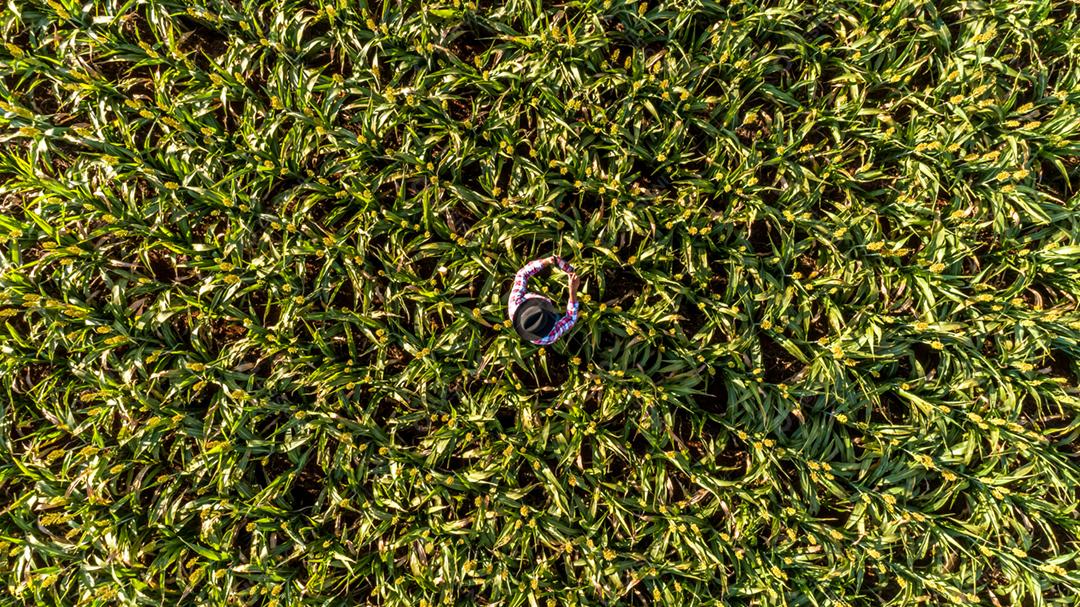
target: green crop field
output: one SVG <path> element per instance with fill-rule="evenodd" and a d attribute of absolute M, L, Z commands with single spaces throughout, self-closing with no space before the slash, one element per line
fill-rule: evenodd
<path fill-rule="evenodd" d="M 0 21 L 0 605 L 505 606 L 1076 606 L 1080 585 L 1080 3 L 1061 0 L 505 1 L 5 0 Z M 572 262 L 581 275 L 581 318 L 566 336 L 544 349 L 519 339 L 506 316 L 514 272 L 533 259 L 554 253 Z M 534 277 L 531 286 L 564 305 L 567 281 L 558 273 Z"/>

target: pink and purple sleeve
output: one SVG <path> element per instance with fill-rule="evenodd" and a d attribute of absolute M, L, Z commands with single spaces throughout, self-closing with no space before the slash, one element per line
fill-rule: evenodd
<path fill-rule="evenodd" d="M 538 273 L 544 266 L 542 258 L 528 262 L 516 275 L 510 295 L 510 303 L 515 307 L 523 301 L 527 289 L 528 279 Z"/>
<path fill-rule="evenodd" d="M 534 344 L 543 346 L 551 344 L 558 339 L 574 325 L 578 317 L 578 311 L 580 306 L 579 302 L 568 302 L 566 312 L 564 316 L 558 320 L 548 335 L 541 339 L 533 342 Z"/>

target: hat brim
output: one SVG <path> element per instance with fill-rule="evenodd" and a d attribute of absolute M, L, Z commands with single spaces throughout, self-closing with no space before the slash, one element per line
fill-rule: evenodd
<path fill-rule="evenodd" d="M 537 307 L 551 317 L 557 316 L 557 312 L 553 304 L 549 300 L 541 298 L 530 298 L 521 304 L 515 311 L 513 322 L 514 329 L 521 338 L 531 341 L 543 338 L 550 330 L 546 331 L 542 334 L 538 334 L 534 332 L 526 330 L 522 327 L 522 318 L 525 312 Z"/>

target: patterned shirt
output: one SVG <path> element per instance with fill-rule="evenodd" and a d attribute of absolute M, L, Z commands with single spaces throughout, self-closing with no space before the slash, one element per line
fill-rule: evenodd
<path fill-rule="evenodd" d="M 538 294 L 527 292 L 526 288 L 529 279 L 545 267 L 542 258 L 530 262 L 517 272 L 509 297 L 508 308 L 509 318 L 513 321 L 514 314 L 518 306 L 527 299 L 536 298 L 549 299 Z M 565 315 L 558 320 L 546 336 L 538 340 L 529 340 L 534 344 L 543 346 L 553 343 L 573 326 L 578 318 L 579 302 L 575 301 L 567 303 Z M 569 273 L 574 271 L 573 267 L 561 258 L 557 257 L 555 264 L 565 272 Z"/>

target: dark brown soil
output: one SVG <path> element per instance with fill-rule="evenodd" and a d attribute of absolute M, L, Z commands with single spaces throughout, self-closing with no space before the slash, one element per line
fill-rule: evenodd
<path fill-rule="evenodd" d="M 728 445 L 728 447 L 718 452 L 717 452 L 715 464 L 719 476 L 725 480 L 735 480 L 741 478 L 745 475 L 748 459 L 748 455 L 746 451 L 732 445 Z"/>
<path fill-rule="evenodd" d="M 772 253 L 774 244 L 772 238 L 772 223 L 764 219 L 758 219 L 753 222 L 748 231 L 747 240 L 752 250 L 759 255 L 768 255 Z"/>
<path fill-rule="evenodd" d="M 210 27 L 196 20 L 181 15 L 180 22 L 191 28 L 189 34 L 185 34 L 180 46 L 180 52 L 195 52 L 194 62 L 202 71 L 209 71 L 211 61 L 221 57 L 227 52 L 229 44 L 227 36 Z"/>
<path fill-rule="evenodd" d="M 309 460 L 293 482 L 289 493 L 290 501 L 294 511 L 307 510 L 316 506 L 326 485 L 326 480 L 322 468 L 315 461 Z M 337 442 L 331 438 L 329 442 Z"/>
<path fill-rule="evenodd" d="M 890 391 L 880 395 L 880 405 L 874 406 L 872 410 L 872 416 L 871 421 L 880 421 L 876 417 L 880 416 L 880 420 L 886 423 L 893 424 L 902 423 L 907 419 L 910 414 L 910 409 L 904 403 L 899 396 Z"/>
<path fill-rule="evenodd" d="M 151 275 L 154 280 L 162 283 L 169 284 L 177 282 L 178 273 L 174 260 L 159 250 L 155 249 L 147 253 Z"/>
<path fill-rule="evenodd" d="M 619 266 L 605 271 L 604 293 L 603 301 L 610 306 L 619 305 L 624 309 L 630 309 L 637 297 L 643 292 L 644 283 L 640 277 L 631 269 L 627 266 Z"/>
<path fill-rule="evenodd" d="M 684 333 L 689 337 L 696 335 L 699 330 L 705 325 L 706 317 L 704 312 L 684 298 L 680 301 L 679 313 L 685 320 L 681 321 L 680 325 Z"/>
<path fill-rule="evenodd" d="M 929 345 L 921 342 L 916 342 L 911 344 L 914 358 L 921 364 L 927 375 L 937 368 L 940 363 L 941 358 L 940 353 Z"/>
<path fill-rule="evenodd" d="M 781 383 L 796 374 L 802 366 L 788 351 L 770 337 L 766 332 L 762 331 L 757 335 L 761 346 L 761 355 L 764 381 L 771 383 Z"/>
<path fill-rule="evenodd" d="M 696 396 L 695 401 L 700 409 L 708 413 L 719 416 L 723 416 L 727 409 L 728 401 L 728 392 L 723 377 L 723 373 L 716 373 L 710 379 L 705 388 L 706 394 Z"/>

